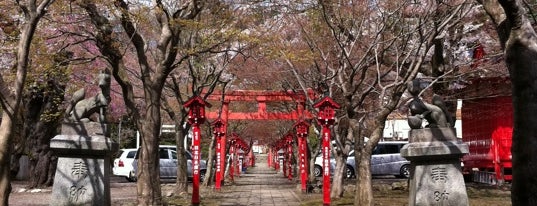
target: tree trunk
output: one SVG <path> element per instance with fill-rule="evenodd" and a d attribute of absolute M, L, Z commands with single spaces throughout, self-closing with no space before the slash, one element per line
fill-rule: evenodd
<path fill-rule="evenodd" d="M 203 181 L 202 185 L 206 187 L 210 186 L 213 181 L 214 173 L 213 169 L 213 165 L 215 162 L 214 160 L 216 156 L 215 148 L 215 144 L 216 140 L 215 135 L 212 135 L 211 141 L 208 152 L 209 153 L 207 163 L 207 169 L 205 175 L 205 179 L 200 181 Z"/>
<path fill-rule="evenodd" d="M 371 156 L 374 149 L 378 143 L 382 136 L 386 118 L 388 113 L 384 111 L 385 116 L 381 115 L 376 119 L 381 119 L 373 123 L 369 123 L 375 125 L 369 125 L 374 128 L 369 136 L 370 138 L 361 151 L 355 151 L 355 161 L 357 173 L 355 199 L 354 205 L 359 206 L 364 206 L 373 205 L 372 177 L 371 172 Z"/>
<path fill-rule="evenodd" d="M 537 186 L 537 178 L 534 166 L 537 162 L 537 126 L 537 84 L 537 49 L 535 46 L 537 43 L 537 35 L 529 21 L 526 17 L 525 6 L 518 0 L 500 0 L 498 1 L 505 12 L 504 16 L 499 6 L 496 1 L 486 0 L 480 1 L 491 18 L 497 26 L 497 32 L 502 46 L 505 50 L 505 56 L 506 64 L 509 70 L 512 87 L 513 109 L 514 126 L 513 130 L 512 145 L 513 176 L 511 192 L 513 205 L 537 205 Z"/>
<path fill-rule="evenodd" d="M 505 53 L 506 63 L 510 74 L 512 85 L 514 117 L 514 123 L 512 145 L 513 165 L 512 200 L 512 205 L 537 205 L 537 186 L 537 180 L 536 171 L 534 166 L 537 162 L 537 127 L 537 49 L 535 46 L 537 43 L 537 36 L 529 21 L 526 18 L 524 8 L 520 1 L 513 0 L 509 1 L 499 1 L 506 12 L 507 21 L 510 26 L 510 34 L 505 46 Z"/>
<path fill-rule="evenodd" d="M 356 187 L 354 203 L 355 206 L 364 206 L 373 205 L 372 178 L 370 169 L 371 159 L 371 153 L 367 153 L 366 151 L 362 151 L 360 156 L 358 153 L 360 152 L 355 151 L 356 175 Z"/>
<path fill-rule="evenodd" d="M 177 152 L 177 162 L 176 185 L 174 195 L 179 196 L 187 195 L 188 193 L 187 165 L 187 161 L 184 150 L 186 152 L 185 143 L 185 137 L 190 129 L 190 125 L 185 124 L 186 115 L 187 111 L 182 108 L 179 113 L 176 113 L 174 107 L 173 109 L 165 99 L 162 103 L 163 103 L 163 107 L 175 124 L 175 136 Z M 179 88 L 176 87 L 172 89 L 178 92 Z M 177 103 L 182 104 L 179 98 Z M 174 85 L 178 85 L 174 79 Z M 187 125 L 184 128 L 183 125 Z"/>
<path fill-rule="evenodd" d="M 313 148 L 311 147 L 310 142 L 309 140 L 306 141 L 307 147 L 307 160 L 309 164 L 308 169 L 309 169 L 308 182 L 310 184 L 312 184 L 316 182 L 316 177 L 314 173 L 315 163 L 316 156 L 319 155 L 321 147 L 321 143 L 317 144 L 317 147 Z M 273 161 L 277 161 L 279 160 L 275 160 Z"/>
<path fill-rule="evenodd" d="M 224 173 L 222 179 L 223 182 L 225 182 L 225 178 L 230 174 L 230 168 L 233 164 L 232 160 L 231 158 L 232 154 L 230 154 L 230 151 L 231 145 L 226 143 L 226 147 L 225 154 L 224 154 L 226 158 L 223 159 L 225 159 L 224 164 L 225 168 L 224 169 Z M 228 154 L 229 154 L 229 156 L 225 155 Z"/>
<path fill-rule="evenodd" d="M 344 192 L 343 185 L 343 179 L 346 178 L 347 160 L 348 155 L 351 150 L 350 146 L 354 136 L 354 130 L 351 126 L 351 118 L 343 117 L 338 119 L 338 123 L 334 128 L 334 133 L 336 133 L 334 140 L 336 144 L 336 148 L 332 148 L 333 153 L 336 163 L 333 179 L 331 187 L 331 198 L 338 198 L 342 197 Z M 351 116 L 352 114 L 347 113 L 347 116 Z M 348 103 L 343 107 L 348 107 Z"/>
<path fill-rule="evenodd" d="M 336 164 L 334 171 L 331 188 L 330 191 L 330 197 L 333 198 L 340 198 L 342 197 L 344 192 L 343 185 L 343 180 L 346 173 L 346 156 L 342 155 L 337 155 L 339 156 L 335 156 Z"/>
<path fill-rule="evenodd" d="M 444 94 L 448 91 L 450 82 L 445 80 L 445 76 L 449 69 L 450 70 L 454 68 L 449 68 L 449 66 L 445 64 L 444 56 L 447 55 L 444 51 L 444 43 L 445 39 L 443 38 L 433 39 L 434 47 L 434 52 L 432 57 L 431 70 L 432 70 L 431 75 L 436 81 L 433 85 L 433 92 L 442 96 Z M 449 114 L 445 114 L 448 119 L 448 122 L 452 123 L 453 128 L 456 120 L 457 105 L 457 101 L 446 101 L 444 103 L 447 109 L 448 113 Z M 453 76 L 452 74 L 448 76 Z"/>
<path fill-rule="evenodd" d="M 186 150 L 185 146 L 184 145 L 185 136 L 186 136 L 188 130 L 180 125 L 176 127 L 178 132 L 176 137 L 177 151 L 177 156 L 178 160 L 177 165 L 177 170 L 176 185 L 175 194 L 180 196 L 187 195 L 188 193 L 187 169 L 187 162 L 184 151 Z"/>
<path fill-rule="evenodd" d="M 46 123 L 44 122 L 38 122 L 35 126 L 27 129 L 33 129 L 33 132 L 28 132 L 28 142 L 30 149 L 30 169 L 31 173 L 30 178 L 29 188 L 41 188 L 53 185 L 53 179 L 56 166 L 57 162 L 57 158 L 53 154 L 52 150 L 50 148 L 50 141 L 55 135 L 57 131 L 58 121 Z M 52 174 L 48 173 L 52 170 Z"/>
<path fill-rule="evenodd" d="M 363 206 L 373 205 L 373 199 L 371 167 L 371 156 L 375 148 L 382 137 L 387 117 L 394 109 L 400 100 L 402 92 L 394 92 L 391 101 L 386 105 L 382 109 L 375 117 L 373 121 L 367 122 L 368 128 L 372 128 L 371 133 L 368 135 L 369 139 L 361 151 L 355 151 L 355 161 L 357 172 L 355 199 L 354 205 Z M 395 91 L 399 91 L 404 90 L 405 87 L 401 85 L 396 88 Z M 355 149 L 361 147 L 361 145 L 355 145 Z M 361 142 L 355 138 L 355 142 Z"/>
<path fill-rule="evenodd" d="M 156 135 L 151 131 L 147 131 L 148 127 L 142 130 L 143 142 L 141 148 L 141 153 L 139 157 L 138 166 L 138 171 L 137 175 L 138 179 L 137 183 L 138 205 L 162 205 L 160 182 L 159 163 L 158 141 L 155 140 L 155 138 L 147 138 Z"/>
<path fill-rule="evenodd" d="M 10 151 L 12 155 L 10 168 L 11 178 L 12 179 L 16 178 L 17 175 L 20 170 L 20 158 L 27 153 L 27 143 L 26 136 L 24 132 L 24 123 L 23 112 L 22 110 L 18 110 L 18 114 L 17 121 L 18 122 L 13 125 L 13 134 Z"/>
<path fill-rule="evenodd" d="M 48 82 L 47 86 L 41 89 L 34 87 L 30 88 L 25 96 L 26 104 L 25 102 L 24 133 L 28 150 L 31 171 L 29 188 L 42 188 L 52 185 L 57 159 L 50 148 L 50 141 L 57 133 L 61 119 L 63 111 L 58 103 L 58 100 L 63 100 L 64 94 L 64 87 L 52 77 L 46 81 Z M 49 69 L 59 70 L 64 68 L 54 67 Z M 61 62 L 55 62 L 56 65 Z M 51 175 L 49 171 L 53 171 Z"/>
<path fill-rule="evenodd" d="M 11 118 L 10 112 L 4 110 L 2 114 L 2 120 L 0 124 L 0 202 L 3 205 L 8 205 L 9 195 L 11 191 L 10 178 L 10 169 L 11 153 L 10 149 L 13 120 Z"/>
<path fill-rule="evenodd" d="M 54 174 L 57 162 L 57 158 L 54 157 L 51 150 L 41 151 L 38 155 L 40 157 L 30 161 L 30 169 L 31 171 L 29 188 L 43 188 L 48 186 L 52 186 Z"/>
<path fill-rule="evenodd" d="M 160 114 L 160 98 L 158 94 L 160 90 L 154 91 L 154 90 L 149 92 L 153 95 L 147 95 L 154 98 L 147 98 L 148 105 L 146 110 L 147 112 L 142 120 L 138 121 L 138 126 L 141 130 L 142 136 L 141 154 L 139 156 L 137 176 L 138 180 L 137 185 L 138 205 L 163 205 L 160 182 L 159 161 L 159 139 L 161 123 Z"/>
<path fill-rule="evenodd" d="M 315 164 L 315 160 L 316 154 L 314 153 L 310 156 L 312 157 L 308 159 L 308 167 L 309 171 L 308 180 L 309 183 L 315 183 L 316 179 L 316 177 L 314 173 Z M 276 162 L 279 160 L 273 160 Z"/>
<path fill-rule="evenodd" d="M 0 125 L 0 166 L 1 164 L 0 171 L 0 201 L 1 205 L 8 205 L 9 195 L 11 191 L 10 176 L 9 163 L 10 165 L 10 150 L 9 152 L 12 121 L 10 117 L 8 112 L 4 111 L 2 115 L 2 121 Z"/>

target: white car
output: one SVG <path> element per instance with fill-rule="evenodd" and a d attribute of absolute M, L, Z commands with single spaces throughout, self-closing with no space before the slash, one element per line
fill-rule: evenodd
<path fill-rule="evenodd" d="M 316 177 L 320 177 L 323 176 L 322 170 L 323 162 L 323 156 L 321 152 L 320 152 L 316 158 L 315 161 L 314 174 Z M 330 158 L 330 175 L 333 175 L 335 167 L 336 162 L 334 157 L 333 159 L 332 155 Z"/>
<path fill-rule="evenodd" d="M 121 149 L 118 153 L 118 157 L 114 160 L 113 167 L 113 174 L 117 176 L 124 176 L 128 181 L 132 182 L 136 181 L 136 175 L 133 168 L 132 164 L 136 155 L 138 149 L 134 148 L 130 148 L 128 149 Z"/>

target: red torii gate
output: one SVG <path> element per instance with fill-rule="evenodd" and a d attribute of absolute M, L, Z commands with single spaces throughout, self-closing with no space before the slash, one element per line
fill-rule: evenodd
<path fill-rule="evenodd" d="M 242 120 L 246 119 L 257 120 L 276 120 L 280 119 L 287 120 L 297 120 L 301 118 L 311 119 L 314 116 L 306 110 L 304 110 L 304 105 L 306 100 L 306 96 L 314 100 L 316 94 L 310 89 L 305 92 L 301 91 L 300 92 L 286 91 L 272 91 L 250 90 L 240 90 L 228 92 L 223 95 L 221 92 L 215 92 L 208 96 L 207 100 L 212 100 L 221 101 L 223 105 L 222 108 L 221 117 L 218 111 L 207 112 L 206 116 L 209 119 L 216 119 L 220 117 L 226 122 L 229 120 Z M 266 102 L 281 102 L 283 101 L 292 101 L 297 102 L 297 109 L 290 112 L 267 112 Z M 238 101 L 257 102 L 258 106 L 258 112 L 229 112 L 229 103 L 233 101 Z"/>
<path fill-rule="evenodd" d="M 242 120 L 246 119 L 257 120 L 289 120 L 312 119 L 313 115 L 305 109 L 304 110 L 306 98 L 315 99 L 317 95 L 313 90 L 309 89 L 308 90 L 295 92 L 293 91 L 272 91 L 250 90 L 240 90 L 227 92 L 223 94 L 220 92 L 215 92 L 208 96 L 206 100 L 221 101 L 222 103 L 222 108 L 220 112 L 214 111 L 206 112 L 206 118 L 221 121 L 223 131 L 227 131 L 227 124 L 228 120 Z M 293 101 L 297 103 L 297 109 L 289 112 L 267 112 L 266 102 L 281 102 L 283 101 Z M 258 112 L 229 112 L 229 102 L 236 101 L 257 102 L 258 106 Z M 225 160 L 226 136 L 224 132 L 224 136 L 220 136 L 220 146 L 219 150 L 220 164 L 221 169 L 225 168 Z M 223 180 L 223 170 L 216 171 L 217 180 Z M 221 182 L 217 181 L 215 185 L 215 189 L 219 190 L 221 186 Z M 253 154 L 251 150 L 249 155 L 253 162 Z"/>

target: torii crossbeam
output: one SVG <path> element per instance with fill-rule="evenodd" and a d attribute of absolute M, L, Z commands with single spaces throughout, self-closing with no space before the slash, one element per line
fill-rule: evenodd
<path fill-rule="evenodd" d="M 306 99 L 306 94 L 310 99 L 315 99 L 315 94 L 312 89 L 305 92 L 279 91 L 242 90 L 227 92 L 224 94 L 216 92 L 210 95 L 206 100 L 211 100 L 222 101 L 223 105 L 221 113 L 221 117 L 224 121 L 229 120 L 243 120 L 247 119 L 254 120 L 297 120 L 302 118 L 307 119 L 313 118 L 312 114 L 306 110 L 304 110 L 304 106 Z M 228 104 L 233 101 L 238 101 L 257 102 L 258 106 L 258 112 L 229 112 L 227 108 Z M 283 101 L 293 101 L 297 103 L 297 109 L 289 112 L 267 112 L 266 102 L 281 102 Z M 217 119 L 220 115 L 218 111 L 213 111 L 206 114 L 208 119 Z M 223 95 L 224 99 L 221 99 Z"/>

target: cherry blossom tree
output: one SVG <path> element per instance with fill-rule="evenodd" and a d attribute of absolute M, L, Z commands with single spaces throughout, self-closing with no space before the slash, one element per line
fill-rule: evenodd
<path fill-rule="evenodd" d="M 38 1 L 30 0 L 28 1 L 14 1 L 15 5 L 10 8 L 17 8 L 21 13 L 21 22 L 20 26 L 16 56 L 16 60 L 11 68 L 17 71 L 13 75 L 14 79 L 13 84 L 9 85 L 5 75 L 0 76 L 0 84 L 2 88 L 0 91 L 0 99 L 3 112 L 2 115 L 2 121 L 0 125 L 0 202 L 5 205 L 8 205 L 9 195 L 11 191 L 10 180 L 10 161 L 11 157 L 9 149 L 13 134 L 14 124 L 17 120 L 19 110 L 20 108 L 23 91 L 28 69 L 30 48 L 35 31 L 40 20 L 46 13 L 48 8 L 55 0 L 46 0 Z"/>
<path fill-rule="evenodd" d="M 331 192 L 331 198 L 340 198 L 343 194 L 342 181 L 346 172 L 346 159 L 351 149 L 355 150 L 357 185 L 355 205 L 372 205 L 372 197 L 370 162 L 372 151 L 383 136 L 384 125 L 388 115 L 404 104 L 406 84 L 420 74 L 423 78 L 431 74 L 432 55 L 435 47 L 442 39 L 451 38 L 460 34 L 450 29 L 459 27 L 461 20 L 471 11 L 473 4 L 469 1 L 423 1 L 419 4 L 415 4 L 411 1 L 373 1 L 361 2 L 319 1 L 305 3 L 300 6 L 286 7 L 295 9 L 288 13 L 286 20 L 285 33 L 278 33 L 271 53 L 285 63 L 282 68 L 289 70 L 292 77 L 296 78 L 293 85 L 297 88 L 313 87 L 322 94 L 329 95 L 342 106 L 337 115 L 337 123 L 334 127 L 334 141 L 336 145 L 333 151 L 336 162 Z M 443 72 L 449 74 L 454 68 L 447 67 Z M 367 143 L 364 137 L 368 137 Z"/>

